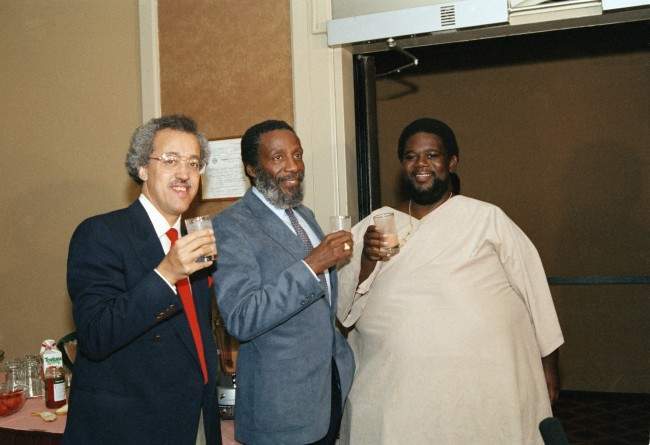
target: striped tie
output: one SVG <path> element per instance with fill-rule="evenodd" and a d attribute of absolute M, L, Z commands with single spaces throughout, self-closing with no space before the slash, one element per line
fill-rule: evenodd
<path fill-rule="evenodd" d="M 290 220 L 291 224 L 299 238 L 302 240 L 304 247 L 305 257 L 309 255 L 313 249 L 313 246 L 310 240 L 308 235 L 304 229 L 300 224 L 292 208 L 286 208 L 285 211 Z M 326 293 L 326 296 L 329 302 L 329 291 L 325 277 L 323 272 L 317 275 L 320 282 Z"/>

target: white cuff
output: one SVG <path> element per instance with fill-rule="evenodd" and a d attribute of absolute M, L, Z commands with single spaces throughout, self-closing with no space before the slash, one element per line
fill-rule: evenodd
<path fill-rule="evenodd" d="M 303 260 L 302 261 L 303 263 L 317 280 L 320 282 L 320 280 L 318 276 L 317 275 L 307 263 Z"/>
<path fill-rule="evenodd" d="M 177 294 L 177 291 L 175 285 L 173 285 L 156 269 L 153 270 L 159 275 L 175 294 Z"/>

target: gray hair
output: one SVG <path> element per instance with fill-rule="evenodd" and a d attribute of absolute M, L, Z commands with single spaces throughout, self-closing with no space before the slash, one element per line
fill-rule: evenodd
<path fill-rule="evenodd" d="M 142 184 L 143 182 L 138 173 L 140 167 L 146 166 L 149 162 L 149 158 L 153 150 L 153 142 L 157 132 L 166 129 L 170 129 L 184 132 L 195 135 L 200 146 L 200 157 L 202 161 L 205 161 L 208 155 L 208 142 L 206 138 L 202 133 L 198 131 L 195 121 L 188 117 L 181 115 L 170 115 L 152 119 L 136 129 L 132 137 L 125 164 L 129 175 L 136 183 Z"/>

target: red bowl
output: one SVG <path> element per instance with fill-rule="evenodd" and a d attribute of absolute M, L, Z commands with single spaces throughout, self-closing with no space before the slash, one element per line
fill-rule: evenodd
<path fill-rule="evenodd" d="M 25 394 L 25 390 L 21 388 L 11 391 L 4 391 L 0 392 L 0 416 L 7 416 L 12 414 L 18 411 L 23 407 L 26 398 Z"/>

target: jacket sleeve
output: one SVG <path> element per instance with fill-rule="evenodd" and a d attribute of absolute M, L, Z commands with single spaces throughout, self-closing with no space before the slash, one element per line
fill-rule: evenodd
<path fill-rule="evenodd" d="M 292 261 L 272 276 L 265 275 L 262 266 L 265 262 L 270 263 L 274 261 L 274 252 L 263 249 L 255 244 L 234 221 L 217 216 L 214 222 L 214 229 L 218 239 L 218 260 L 216 270 L 213 275 L 219 311 L 230 334 L 241 341 L 248 341 L 272 329 L 290 318 L 324 296 L 324 292 L 319 281 L 301 260 Z"/>
<path fill-rule="evenodd" d="M 80 348 L 87 357 L 96 360 L 101 360 L 132 341 L 155 325 L 177 312 L 180 308 L 180 304 L 175 294 L 164 281 L 153 269 L 147 273 L 134 285 L 128 286 L 124 246 L 124 241 L 118 242 L 114 234 L 102 219 L 93 218 L 83 222 L 74 233 L 69 246 L 67 279 L 68 289 L 73 305 L 73 314 Z"/>

